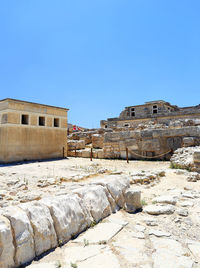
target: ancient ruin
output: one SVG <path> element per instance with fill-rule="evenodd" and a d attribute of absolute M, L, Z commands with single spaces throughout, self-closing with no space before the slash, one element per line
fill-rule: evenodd
<path fill-rule="evenodd" d="M 200 129 L 199 106 L 192 108 L 179 108 L 162 101 L 148 103 L 142 106 L 128 107 L 120 114 L 121 120 L 109 120 L 99 129 L 70 130 L 67 137 L 67 109 L 60 108 L 8 99 L 0 101 L 0 146 L 0 162 L 9 162 L 22 160 L 51 158 L 52 161 L 32 162 L 0 165 L 0 268 L 28 267 L 33 268 L 110 268 L 125 268 L 129 267 L 152 268 L 199 268 L 200 262 L 200 209 Z M 138 117 L 127 122 L 126 116 Z M 144 110 L 148 119 L 142 120 Z M 53 161 L 53 157 L 62 158 Z M 164 161 L 148 161 L 150 160 L 166 160 Z"/>
<path fill-rule="evenodd" d="M 119 118 L 109 119 L 106 121 L 101 121 L 102 128 L 83 132 L 77 132 L 73 133 L 69 136 L 68 147 L 68 155 L 70 156 L 91 157 L 91 148 L 93 148 L 93 158 L 100 158 L 125 159 L 149 159 L 153 160 L 157 159 L 162 160 L 169 160 L 176 149 L 183 147 L 195 146 L 200 145 L 200 106 L 180 108 L 163 101 L 158 101 L 156 102 L 149 102 L 143 105 L 128 107 L 121 113 Z"/>
<path fill-rule="evenodd" d="M 168 102 L 161 100 L 155 101 L 146 102 L 142 105 L 130 106 L 125 108 L 120 114 L 119 118 L 109 118 L 100 122 L 102 128 L 130 127 L 136 127 L 139 123 L 145 124 L 151 121 L 161 124 L 166 124 L 166 125 L 170 124 L 171 120 L 190 119 L 200 119 L 200 104 L 196 106 L 188 107 L 179 107 L 175 105 L 172 105 Z"/>
<path fill-rule="evenodd" d="M 0 101 L 0 162 L 6 163 L 15 161 L 34 160 L 54 158 L 62 157 L 67 155 L 67 115 L 68 109 L 46 105 L 11 99 L 5 99 Z"/>

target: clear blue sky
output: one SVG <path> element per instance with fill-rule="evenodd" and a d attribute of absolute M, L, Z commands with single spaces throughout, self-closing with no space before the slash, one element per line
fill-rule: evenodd
<path fill-rule="evenodd" d="M 185 106 L 196 105 L 200 103 L 200 0 L 194 0 L 55 0 L 1 0 L 0 5 L 0 99 L 8 97 L 70 108 L 68 121 L 85 127 L 98 127 L 101 119 L 118 116 L 122 109 L 127 106 L 143 103 L 150 100 L 163 99 L 179 106 Z"/>

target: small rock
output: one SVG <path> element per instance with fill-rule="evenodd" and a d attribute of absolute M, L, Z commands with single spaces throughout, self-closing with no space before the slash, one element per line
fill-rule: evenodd
<path fill-rule="evenodd" d="M 149 231 L 149 235 L 154 235 L 158 237 L 163 237 L 163 236 L 167 237 L 171 236 L 171 234 L 167 232 L 165 232 L 158 230 L 152 229 L 150 230 Z"/>
<path fill-rule="evenodd" d="M 182 196 L 184 198 L 189 198 L 194 199 L 195 198 L 193 194 L 189 193 L 183 193 Z"/>
<path fill-rule="evenodd" d="M 188 215 L 188 211 L 183 209 L 178 209 L 177 212 L 178 215 L 181 216 L 187 217 Z"/>
<path fill-rule="evenodd" d="M 180 206 L 185 207 L 193 207 L 194 205 L 194 203 L 189 201 L 184 201 L 180 203 Z"/>
<path fill-rule="evenodd" d="M 177 198 L 173 196 L 167 195 L 163 196 L 157 197 L 152 200 L 152 202 L 159 203 L 164 203 L 168 204 L 175 205 L 177 201 Z"/>
<path fill-rule="evenodd" d="M 145 212 L 151 215 L 156 215 L 165 214 L 169 215 L 167 214 L 173 214 L 175 210 L 175 208 L 171 205 L 162 206 L 160 205 L 161 206 L 157 205 L 148 205 L 150 206 L 146 206 L 144 209 L 144 213 Z"/>
<path fill-rule="evenodd" d="M 158 226 L 158 225 L 157 221 L 156 221 L 152 219 L 147 219 L 143 221 L 145 222 L 147 226 Z"/>

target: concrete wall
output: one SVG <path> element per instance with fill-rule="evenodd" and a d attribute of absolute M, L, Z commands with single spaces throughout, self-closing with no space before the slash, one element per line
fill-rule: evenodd
<path fill-rule="evenodd" d="M 63 151 L 65 157 L 67 154 L 67 109 L 52 107 L 38 104 L 19 102 L 21 101 L 4 100 L 6 101 L 0 102 L 0 162 L 4 163 L 25 160 L 35 160 L 55 158 L 63 157 Z M 28 115 L 28 124 L 22 124 L 22 115 Z M 39 125 L 39 117 L 45 117 L 45 125 L 43 126 Z M 55 117 L 60 122 L 58 127 L 53 126 Z"/>

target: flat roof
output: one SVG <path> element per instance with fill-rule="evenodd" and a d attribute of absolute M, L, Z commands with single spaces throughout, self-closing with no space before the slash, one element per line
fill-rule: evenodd
<path fill-rule="evenodd" d="M 7 101 L 13 101 L 22 103 L 26 103 L 40 105 L 53 108 L 62 109 L 68 111 L 69 109 L 61 107 L 54 106 L 50 105 L 43 104 L 32 102 L 20 100 L 11 98 L 6 98 L 1 100 L 0 101 L 0 102 Z"/>

